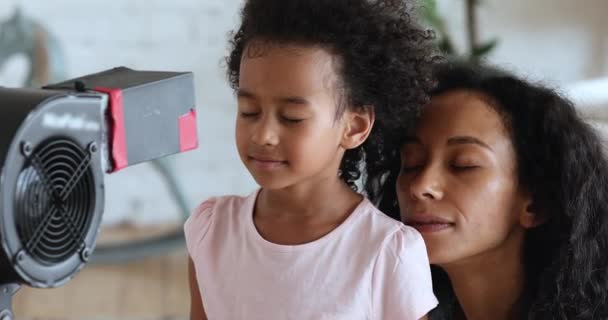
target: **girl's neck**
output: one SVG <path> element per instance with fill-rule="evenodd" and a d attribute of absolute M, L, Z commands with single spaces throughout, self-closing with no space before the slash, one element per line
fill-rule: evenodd
<path fill-rule="evenodd" d="M 336 177 L 336 181 L 329 181 L 316 185 L 293 187 L 282 190 L 261 190 L 256 203 L 253 220 L 259 234 L 268 241 L 278 244 L 287 245 L 297 245 L 311 242 L 321 238 L 331 232 L 347 219 L 361 201 L 362 196 L 354 192 L 343 182 Z"/>
<path fill-rule="evenodd" d="M 524 230 L 514 230 L 503 245 L 489 252 L 468 259 L 464 261 L 448 264 L 441 266 L 448 274 L 458 301 L 464 314 L 464 319 L 474 320 L 497 319 L 495 320 L 519 319 L 521 309 L 520 300 L 524 290 L 525 276 L 523 261 L 523 246 Z"/>
<path fill-rule="evenodd" d="M 360 202 L 362 197 L 351 189 L 338 177 L 334 177 L 311 183 L 303 183 L 282 189 L 262 189 L 257 200 L 256 213 L 266 216 L 284 216 L 311 217 L 319 215 L 325 215 L 326 212 L 332 212 L 341 211 L 340 208 L 349 207 Z"/>

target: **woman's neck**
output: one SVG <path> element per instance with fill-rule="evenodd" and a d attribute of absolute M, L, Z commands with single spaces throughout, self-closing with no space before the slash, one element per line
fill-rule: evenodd
<path fill-rule="evenodd" d="M 519 319 L 521 309 L 520 300 L 524 290 L 525 278 L 525 273 L 523 261 L 523 247 L 524 229 L 514 231 L 503 245 L 490 251 L 466 260 L 441 266 L 448 274 L 458 301 L 467 320 L 484 320 L 489 319 L 504 320 Z"/>

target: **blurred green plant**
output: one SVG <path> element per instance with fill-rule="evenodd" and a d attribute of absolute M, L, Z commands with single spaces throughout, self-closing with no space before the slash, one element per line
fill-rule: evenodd
<path fill-rule="evenodd" d="M 484 58 L 497 46 L 499 41 L 495 38 L 484 42 L 480 42 L 478 34 L 478 25 L 476 13 L 477 7 L 481 4 L 481 0 L 460 0 L 464 2 L 466 15 L 466 24 L 467 40 L 468 44 L 466 52 L 458 52 L 454 44 L 453 38 L 447 28 L 445 20 L 440 14 L 438 9 L 437 0 L 422 0 L 422 14 L 423 22 L 435 31 L 438 48 L 445 54 L 448 59 L 455 60 L 464 60 L 472 62 L 477 62 Z"/>

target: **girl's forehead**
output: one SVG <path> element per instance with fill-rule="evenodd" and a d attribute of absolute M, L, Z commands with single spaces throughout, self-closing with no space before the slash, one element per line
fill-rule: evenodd
<path fill-rule="evenodd" d="M 292 91 L 315 92 L 333 89 L 337 76 L 334 65 L 334 57 L 327 50 L 317 47 L 289 45 L 291 46 L 272 46 L 267 48 L 255 55 L 244 55 L 241 64 L 239 79 L 239 86 L 249 91 L 267 90 L 280 91 Z"/>
<path fill-rule="evenodd" d="M 278 43 L 253 41 L 247 45 L 242 55 L 241 64 L 254 62 L 260 59 L 263 61 L 271 61 L 277 63 L 296 63 L 323 68 L 333 67 L 332 63 L 336 60 L 336 55 L 329 50 L 319 45 L 311 45 L 292 43 L 282 44 Z"/>

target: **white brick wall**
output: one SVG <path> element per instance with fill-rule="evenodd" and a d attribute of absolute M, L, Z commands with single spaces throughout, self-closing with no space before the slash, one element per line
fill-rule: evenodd
<path fill-rule="evenodd" d="M 240 163 L 233 142 L 233 123 L 235 104 L 220 64 L 226 51 L 227 32 L 236 24 L 240 0 L 118 0 L 96 1 L 56 0 L 3 0 L 0 9 L 0 19 L 4 19 L 11 14 L 18 3 L 25 13 L 43 22 L 60 40 L 66 53 L 68 77 L 77 76 L 121 65 L 137 69 L 191 71 L 195 73 L 198 105 L 200 146 L 199 150 L 174 157 L 178 173 L 193 206 L 202 199 L 212 195 L 249 192 L 256 186 Z M 500 46 L 492 56 L 493 61 L 507 63 L 520 70 L 557 83 L 566 83 L 608 73 L 608 41 L 605 31 L 607 27 L 605 16 L 608 11 L 608 0 L 587 0 L 576 2 L 569 0 L 515 0 L 511 1 L 487 0 L 479 14 L 483 37 L 502 37 Z M 148 165 L 143 164 L 108 177 L 105 223 L 112 223 L 128 218 L 143 223 L 175 218 L 177 213 L 157 175 Z M 449 27 L 461 36 L 462 1 L 440 0 L 440 8 L 449 18 Z M 20 83 L 27 66 L 18 57 L 0 72 L 0 85 L 15 85 Z"/>

